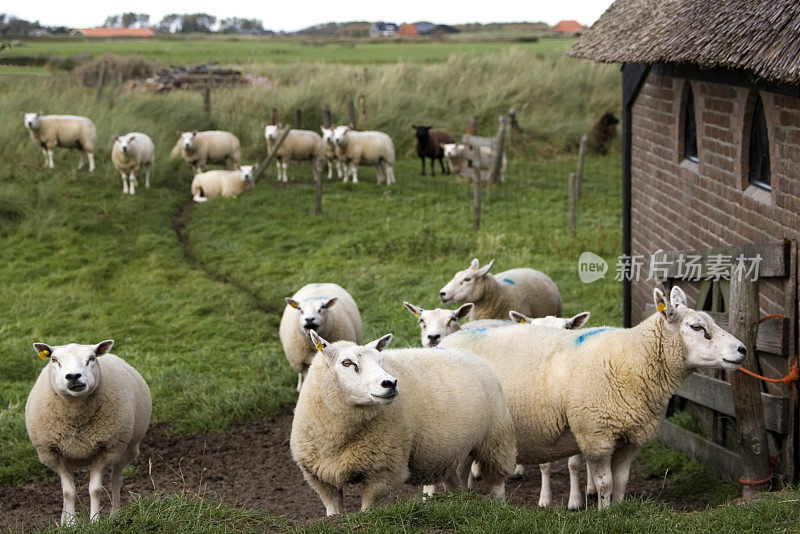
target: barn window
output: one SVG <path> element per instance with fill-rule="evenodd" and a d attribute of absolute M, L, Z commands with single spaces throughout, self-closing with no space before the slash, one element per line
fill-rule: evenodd
<path fill-rule="evenodd" d="M 750 126 L 748 177 L 750 183 L 768 190 L 771 190 L 771 177 L 767 126 L 762 102 L 759 96 L 757 97 L 754 105 L 751 125 Z"/>
<path fill-rule="evenodd" d="M 697 135 L 693 94 L 690 84 L 686 83 L 687 89 L 685 98 L 684 113 L 684 129 L 683 133 L 684 147 L 684 158 L 694 162 L 698 162 Z"/>

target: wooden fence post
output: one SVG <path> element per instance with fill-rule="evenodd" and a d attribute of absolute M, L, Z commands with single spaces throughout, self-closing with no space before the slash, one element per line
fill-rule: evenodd
<path fill-rule="evenodd" d="M 576 192 L 577 198 L 581 198 L 581 193 L 582 175 L 585 157 L 586 153 L 586 149 L 588 138 L 588 134 L 584 133 L 581 138 L 579 147 L 577 168 L 576 173 L 577 179 Z"/>
<path fill-rule="evenodd" d="M 253 178 L 254 183 L 258 180 L 265 170 L 268 165 L 274 160 L 278 149 L 284 141 L 290 131 L 290 127 L 288 125 L 283 128 L 279 134 L 273 149 L 259 165 L 257 168 Z"/>
<path fill-rule="evenodd" d="M 737 431 L 744 468 L 743 479 L 750 481 L 766 480 L 770 475 L 770 462 L 761 392 L 762 387 L 760 381 L 738 372 L 731 372 L 730 377 Z M 732 276 L 730 283 L 730 332 L 745 345 L 747 352 L 744 367 L 757 370 L 756 339 L 760 317 L 758 282 L 746 278 L 741 272 L 738 276 Z M 742 493 L 744 497 L 752 496 L 754 492 L 768 490 L 770 479 L 760 486 L 743 485 Z"/>
<path fill-rule="evenodd" d="M 106 62 L 102 61 L 100 66 L 100 70 L 97 81 L 95 96 L 96 99 L 99 99 L 102 89 L 104 82 L 105 75 L 107 67 L 106 66 Z"/>
<path fill-rule="evenodd" d="M 207 78 L 204 85 L 202 89 L 203 105 L 204 112 L 207 114 L 211 114 L 211 88 L 209 79 Z"/>
<path fill-rule="evenodd" d="M 295 110 L 294 119 L 294 128 L 297 129 L 301 129 L 302 127 L 302 116 L 300 108 Z"/>
<path fill-rule="evenodd" d="M 471 120 L 470 125 L 468 128 L 466 133 L 470 135 L 477 135 L 478 120 L 478 116 L 473 116 Z"/>
<path fill-rule="evenodd" d="M 269 124 L 276 125 L 278 124 L 278 112 L 277 108 L 273 108 L 272 110 L 271 119 L 271 123 Z"/>
<path fill-rule="evenodd" d="M 331 117 L 331 111 L 329 105 L 325 104 L 323 107 L 322 111 L 323 123 L 323 127 L 330 128 L 332 120 Z"/>
<path fill-rule="evenodd" d="M 571 232 L 574 233 L 576 224 L 576 208 L 578 192 L 578 182 L 576 173 L 570 173 L 568 185 L 569 191 L 569 227 Z"/>
<path fill-rule="evenodd" d="M 471 145 L 470 148 L 473 152 L 474 187 L 474 201 L 473 206 L 474 210 L 473 219 L 473 228 L 476 233 L 480 230 L 481 218 L 481 190 L 482 184 L 481 167 L 481 146 L 477 145 Z"/>
<path fill-rule="evenodd" d="M 348 100 L 348 110 L 350 122 L 349 125 L 352 129 L 356 129 L 357 122 L 356 121 L 356 115 L 355 106 L 352 98 Z"/>
<path fill-rule="evenodd" d="M 366 100 L 364 95 L 360 95 L 362 96 L 359 96 L 359 104 L 361 119 L 363 121 L 365 121 L 367 117 Z"/>
<path fill-rule="evenodd" d="M 506 130 L 506 118 L 503 114 L 499 119 L 499 126 L 494 149 L 494 160 L 493 160 L 489 178 L 491 182 L 495 184 L 502 183 L 501 179 L 500 171 L 502 164 L 504 149 Z"/>
<path fill-rule="evenodd" d="M 515 150 L 518 148 L 519 135 L 522 131 L 520 126 L 517 120 L 517 108 L 511 108 L 508 113 L 510 125 L 510 138 L 511 144 Z"/>
<path fill-rule="evenodd" d="M 313 164 L 315 185 L 316 186 L 315 203 L 315 214 L 321 214 L 322 208 L 322 197 L 323 181 L 322 177 L 323 173 L 323 159 L 315 159 Z"/>

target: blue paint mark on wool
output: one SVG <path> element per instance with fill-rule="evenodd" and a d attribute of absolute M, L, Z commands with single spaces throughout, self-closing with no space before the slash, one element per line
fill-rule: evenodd
<path fill-rule="evenodd" d="M 303 300 L 305 301 L 302 302 L 306 302 L 316 300 L 328 300 L 332 297 L 320 296 L 317 296 L 313 297 L 309 297 Z"/>
<path fill-rule="evenodd" d="M 516 282 L 508 278 L 503 278 L 503 281 L 511 285 L 516 285 Z"/>
<path fill-rule="evenodd" d="M 597 328 L 589 330 L 583 333 L 576 337 L 575 342 L 576 346 L 582 344 L 587 338 L 599 333 L 612 329 L 609 328 L 601 327 L 602 328 Z"/>

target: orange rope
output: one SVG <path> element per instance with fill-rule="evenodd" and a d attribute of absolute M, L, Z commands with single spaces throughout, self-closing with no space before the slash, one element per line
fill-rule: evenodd
<path fill-rule="evenodd" d="M 741 367 L 738 370 L 748 375 L 761 380 L 772 383 L 782 383 L 788 387 L 792 387 L 792 385 L 800 381 L 800 369 L 796 360 L 785 377 L 777 379 L 765 377 L 748 370 Z M 784 315 L 780 314 L 772 314 L 761 318 L 758 323 L 762 323 L 768 320 L 778 318 L 784 318 Z"/>
<path fill-rule="evenodd" d="M 780 450 L 774 455 L 770 456 L 769 460 L 770 462 L 770 475 L 766 478 L 762 480 L 756 481 L 748 481 L 741 477 L 740 476 L 738 480 L 740 484 L 750 486 L 756 486 L 768 483 L 774 478 L 776 469 L 778 468 L 778 460 L 781 456 L 782 450 Z"/>

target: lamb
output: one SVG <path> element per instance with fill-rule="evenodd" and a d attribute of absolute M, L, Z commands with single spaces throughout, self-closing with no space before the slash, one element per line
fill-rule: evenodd
<path fill-rule="evenodd" d="M 90 520 L 99 520 L 103 474 L 111 469 L 111 514 L 119 509 L 123 469 L 138 456 L 140 443 L 148 428 L 151 414 L 151 398 L 148 386 L 139 373 L 122 359 L 110 353 L 114 340 L 107 340 L 95 345 L 70 344 L 59 346 L 50 346 L 44 343 L 34 343 L 34 348 L 41 358 L 49 361 L 40 374 L 27 399 L 25 414 L 27 432 L 41 462 L 56 471 L 60 477 L 63 495 L 62 525 L 74 524 L 76 520 L 76 490 L 73 475 L 74 469 L 89 466 Z"/>
<path fill-rule="evenodd" d="M 435 169 L 434 162 L 438 159 L 442 173 L 450 174 L 450 169 L 445 169 L 442 145 L 456 142 L 451 133 L 443 129 L 435 129 L 430 126 L 423 126 L 411 125 L 416 130 L 415 139 L 415 150 L 422 163 L 422 170 L 421 175 L 425 175 L 425 158 L 431 158 L 431 175 L 435 177 Z"/>
<path fill-rule="evenodd" d="M 456 174 L 463 175 L 463 171 L 470 167 L 471 163 L 470 159 L 471 154 L 468 148 L 463 144 L 449 143 L 442 145 L 443 155 L 447 160 L 450 167 Z M 489 179 L 494 157 L 494 150 L 490 147 L 480 146 L 481 160 L 481 177 L 484 181 Z M 507 165 L 507 158 L 503 153 L 500 170 L 499 181 L 504 183 L 504 175 Z"/>
<path fill-rule="evenodd" d="M 505 479 L 513 468 L 515 454 L 514 431 L 497 376 L 486 362 L 467 351 L 417 348 L 384 350 L 393 337 L 389 334 L 364 346 L 348 342 L 329 343 L 311 330 L 311 341 L 321 353 L 313 360 L 296 406 L 290 441 L 291 452 L 306 480 L 320 496 L 328 516 L 343 513 L 343 487 L 347 482 L 364 481 L 361 510 L 368 509 L 391 485 L 404 482 L 431 485 L 444 481 L 446 489 L 462 486 L 459 471 L 469 470 L 469 456 L 481 462 L 484 478 L 496 499 L 505 500 Z"/>
<path fill-rule="evenodd" d="M 147 135 L 139 132 L 132 132 L 122 136 L 115 136 L 111 156 L 113 165 L 121 174 L 123 189 L 123 194 L 135 195 L 135 186 L 138 185 L 137 175 L 143 167 L 145 171 L 146 188 L 150 188 L 150 172 L 154 163 L 155 151 L 153 140 Z"/>
<path fill-rule="evenodd" d="M 439 308 L 431 310 L 426 310 L 404 301 L 404 306 L 419 319 L 419 323 L 421 330 L 421 339 L 422 347 L 429 348 L 437 346 L 444 337 L 460 329 L 459 321 L 468 315 L 474 304 L 468 303 L 463 305 L 456 310 L 451 310 Z"/>
<path fill-rule="evenodd" d="M 96 129 L 94 123 L 88 117 L 69 115 L 43 115 L 41 111 L 34 113 L 23 113 L 25 127 L 28 129 L 31 140 L 41 147 L 45 160 L 45 167 L 54 168 L 53 157 L 53 149 L 57 147 L 72 148 L 79 150 L 80 154 L 78 169 L 83 167 L 86 158 L 89 163 L 89 172 L 93 172 L 95 167 L 94 158 L 94 152 L 96 141 Z"/>
<path fill-rule="evenodd" d="M 194 202 L 204 202 L 209 199 L 221 196 L 233 198 L 254 188 L 255 172 L 259 164 L 242 166 L 237 170 L 212 170 L 195 175 L 191 185 L 191 190 Z"/>
<path fill-rule="evenodd" d="M 328 168 L 327 178 L 332 179 L 332 167 L 335 165 L 337 172 L 337 178 L 345 179 L 345 168 L 343 162 L 337 157 L 334 136 L 335 127 L 327 128 L 321 125 L 322 137 L 325 147 L 325 156 Z"/>
<path fill-rule="evenodd" d="M 282 143 L 277 150 L 275 159 L 278 170 L 277 180 L 286 183 L 288 179 L 287 170 L 289 161 L 311 161 L 316 174 L 316 164 L 318 160 L 326 158 L 325 145 L 320 135 L 313 131 L 297 129 L 291 129 Z M 271 153 L 277 141 L 283 125 L 279 123 L 265 126 L 265 137 L 268 151 Z"/>
<path fill-rule="evenodd" d="M 476 257 L 468 269 L 456 273 L 452 280 L 440 290 L 440 297 L 443 304 L 470 302 L 474 303 L 469 320 L 490 319 L 504 319 L 512 309 L 531 317 L 558 316 L 562 315 L 562 301 L 560 293 L 554 282 L 542 272 L 526 268 L 513 269 L 493 275 L 488 274 L 495 260 L 481 268 Z"/>
<path fill-rule="evenodd" d="M 334 133 L 334 139 L 337 157 L 344 162 L 346 168 L 345 183 L 350 176 L 353 183 L 358 183 L 358 165 L 365 165 L 375 166 L 377 174 L 377 183 L 391 185 L 395 183 L 393 167 L 395 160 L 395 149 L 391 138 L 383 132 L 371 131 L 354 131 L 347 126 L 336 126 Z"/>
<path fill-rule="evenodd" d="M 598 494 L 598 507 L 602 509 L 624 498 L 631 462 L 644 444 L 656 437 L 670 397 L 689 374 L 699 368 L 736 370 L 744 361 L 746 350 L 741 342 L 718 326 L 708 314 L 688 308 L 684 291 L 675 285 L 669 299 L 656 287 L 653 296 L 657 311 L 633 328 L 621 329 L 604 327 L 574 332 L 524 325 L 488 330 L 478 333 L 464 330 L 447 336 L 439 346 L 468 349 L 489 361 L 500 378 L 515 425 L 519 457 L 523 463 L 543 463 L 581 453 L 588 463 Z M 580 508 L 580 500 L 570 496 L 569 509 Z"/>
<path fill-rule="evenodd" d="M 279 336 L 287 359 L 290 365 L 298 374 L 297 392 L 300 392 L 309 367 L 316 353 L 315 346 L 310 342 L 309 333 L 313 331 L 332 340 L 360 343 L 362 339 L 362 322 L 358 308 L 352 296 L 339 285 L 332 283 L 312 283 L 304 286 L 291 297 L 285 299 L 287 304 L 282 317 L 279 329 Z"/>
<path fill-rule="evenodd" d="M 236 169 L 240 163 L 240 144 L 236 136 L 229 132 L 216 130 L 199 132 L 195 130 L 191 132 L 177 132 L 179 138 L 171 153 L 171 157 L 180 156 L 191 165 L 195 174 L 201 173 L 208 163 L 227 165 L 229 160 Z"/>

